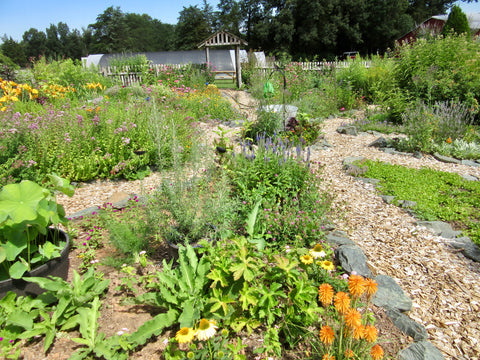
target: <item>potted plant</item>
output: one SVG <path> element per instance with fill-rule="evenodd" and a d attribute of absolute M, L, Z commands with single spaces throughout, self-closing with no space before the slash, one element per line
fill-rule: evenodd
<path fill-rule="evenodd" d="M 67 234 L 57 227 L 61 224 L 65 225 L 67 221 L 63 206 L 56 203 L 55 191 L 60 191 L 69 196 L 73 196 L 74 190 L 68 181 L 55 175 L 48 175 L 48 180 L 46 188 L 30 180 L 4 186 L 0 192 L 0 299 L 9 291 L 13 291 L 20 295 L 38 294 L 41 290 L 34 284 L 30 284 L 20 279 L 25 276 L 40 276 L 53 275 L 65 278 L 68 268 L 68 255 L 69 239 Z M 60 264 L 61 272 L 57 269 Z"/>

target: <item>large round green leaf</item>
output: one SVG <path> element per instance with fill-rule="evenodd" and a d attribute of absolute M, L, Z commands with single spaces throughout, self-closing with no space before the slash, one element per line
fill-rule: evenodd
<path fill-rule="evenodd" d="M 37 209 L 38 204 L 45 196 L 43 188 L 34 182 L 27 180 L 25 180 L 18 184 L 11 184 L 4 186 L 0 194 L 0 214 L 7 214 L 12 220 L 14 224 L 19 224 L 25 221 L 31 221 L 36 219 L 38 214 Z"/>
<path fill-rule="evenodd" d="M 4 245 L 0 245 L 0 264 L 4 262 L 6 258 L 6 252 L 3 246 Z"/>

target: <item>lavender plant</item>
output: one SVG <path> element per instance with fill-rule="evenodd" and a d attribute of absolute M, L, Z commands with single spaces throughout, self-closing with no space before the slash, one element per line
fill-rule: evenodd
<path fill-rule="evenodd" d="M 433 106 L 429 106 L 422 102 L 410 107 L 403 115 L 403 125 L 408 138 L 399 145 L 408 150 L 418 150 L 426 152 L 432 152 L 436 148 L 435 144 L 450 143 L 454 140 L 463 138 L 468 132 L 473 121 L 473 115 L 470 108 L 461 103 L 451 102 L 436 102 Z"/>

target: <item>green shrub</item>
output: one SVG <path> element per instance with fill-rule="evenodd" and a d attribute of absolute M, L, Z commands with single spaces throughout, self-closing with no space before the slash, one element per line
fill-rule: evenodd
<path fill-rule="evenodd" d="M 59 85 L 66 87 L 73 87 L 78 95 L 84 95 L 87 89 L 85 88 L 88 83 L 99 83 L 106 87 L 112 85 L 109 79 L 99 74 L 94 67 L 89 69 L 83 67 L 79 61 L 74 61 L 71 59 L 47 62 L 44 57 L 33 64 L 32 72 L 36 84 Z"/>
<path fill-rule="evenodd" d="M 196 243 L 202 239 L 218 240 L 227 235 L 231 230 L 236 218 L 237 203 L 231 196 L 230 187 L 224 175 L 206 172 L 190 177 L 183 172 L 175 174 L 175 179 L 164 181 L 153 195 L 152 200 L 148 208 L 150 218 L 155 213 L 154 217 L 160 219 L 160 226 L 157 226 L 156 232 L 162 239 L 166 239 L 172 243 L 181 243 L 185 242 Z"/>
<path fill-rule="evenodd" d="M 96 178 L 141 178 L 149 171 L 149 167 L 166 168 L 173 166 L 175 162 L 179 164 L 187 160 L 192 152 L 193 144 L 192 137 L 195 133 L 194 119 L 180 111 L 170 112 L 162 98 L 158 99 L 154 89 L 149 92 L 139 87 L 142 93 L 139 100 L 131 96 L 129 101 L 111 101 L 107 98 L 99 99 L 94 102 L 85 102 L 74 99 L 69 101 L 62 100 L 62 108 L 57 108 L 52 104 L 43 106 L 31 101 L 23 102 L 19 101 L 6 111 L 1 113 L 0 122 L 2 128 L 12 129 L 3 140 L 0 170 L 0 177 L 9 182 L 21 179 L 42 179 L 44 174 L 54 172 L 71 180 L 84 181 Z"/>
<path fill-rule="evenodd" d="M 263 233 L 272 245 L 279 246 L 293 240 L 296 232 L 300 237 L 301 241 L 308 245 L 316 239 L 321 239 L 323 235 L 322 226 L 327 224 L 327 215 L 329 207 L 329 197 L 319 192 L 318 178 L 312 168 L 309 159 L 309 151 L 302 148 L 301 144 L 296 145 L 291 141 L 260 136 L 257 140 L 258 147 L 253 145 L 248 141 L 242 144 L 242 152 L 235 155 L 233 161 L 227 164 L 227 170 L 229 175 L 233 193 L 243 204 L 240 210 L 241 218 L 246 218 L 255 204 L 260 200 L 262 209 L 271 209 L 261 216 L 255 225 L 256 232 Z M 312 222 L 308 225 L 293 222 L 297 221 L 297 217 Z M 301 233 L 303 225 L 305 232 Z"/>
<path fill-rule="evenodd" d="M 471 109 L 478 117 L 480 93 L 480 58 L 478 54 L 480 50 L 480 43 L 461 36 L 450 35 L 445 37 L 439 37 L 428 40 L 420 39 L 413 44 L 404 45 L 399 48 L 399 58 L 394 74 L 400 89 L 413 99 L 419 99 L 431 104 L 437 101 L 451 101 L 462 102 Z"/>

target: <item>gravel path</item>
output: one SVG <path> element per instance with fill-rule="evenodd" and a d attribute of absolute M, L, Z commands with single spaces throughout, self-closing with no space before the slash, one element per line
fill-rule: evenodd
<path fill-rule="evenodd" d="M 342 160 L 348 156 L 360 156 L 415 168 L 428 167 L 435 169 L 480 177 L 480 169 L 461 165 L 441 163 L 432 157 L 417 159 L 412 156 L 390 155 L 368 146 L 376 137 L 372 135 L 351 136 L 338 134 L 335 128 L 351 120 L 347 118 L 326 119 L 323 129 L 326 138 L 333 147 L 327 150 L 313 151 L 311 155 L 312 160 L 321 162 L 324 166 L 322 174 L 323 190 L 335 193 L 334 207 L 338 215 L 333 221 L 337 228 L 346 231 L 351 239 L 359 245 L 367 256 L 369 264 L 374 273 L 387 275 L 394 278 L 413 302 L 413 308 L 407 315 L 425 327 L 429 335 L 429 341 L 434 345 L 449 359 L 480 359 L 480 288 L 479 284 L 480 264 L 469 260 L 446 244 L 446 240 L 433 234 L 425 228 L 417 226 L 414 218 L 394 205 L 386 204 L 377 194 L 373 186 L 360 182 L 345 174 L 342 168 Z M 72 198 L 59 196 L 58 201 L 64 205 L 68 215 L 85 208 L 103 204 L 115 193 L 122 192 L 138 194 L 156 186 L 162 178 L 156 173 L 140 181 L 100 181 L 80 186 Z M 217 124 L 204 124 L 206 140 L 209 144 L 215 136 L 210 130 L 215 129 Z M 243 92 L 237 92 L 234 99 L 244 107 L 251 101 Z"/>

